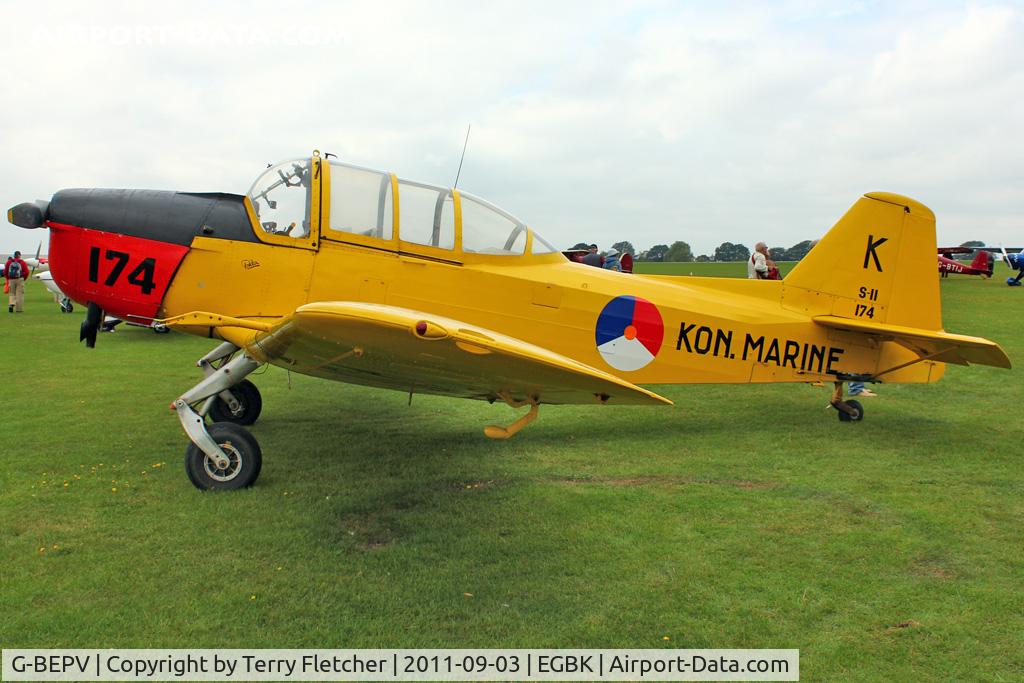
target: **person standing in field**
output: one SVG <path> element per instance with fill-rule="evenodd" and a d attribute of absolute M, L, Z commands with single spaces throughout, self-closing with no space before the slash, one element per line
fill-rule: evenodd
<path fill-rule="evenodd" d="M 602 267 L 602 258 L 598 252 L 598 248 L 596 244 L 590 244 L 588 248 L 588 253 L 583 257 L 582 262 L 587 265 L 598 267 Z"/>
<path fill-rule="evenodd" d="M 781 276 L 775 262 L 771 259 L 770 252 L 764 242 L 758 242 L 753 253 L 747 263 L 748 269 L 748 279 L 760 279 L 781 280 Z"/>
<path fill-rule="evenodd" d="M 9 298 L 9 313 L 18 312 L 23 312 L 24 294 L 24 286 L 29 273 L 27 263 L 21 259 L 21 251 L 15 251 L 13 255 L 6 263 L 4 269 Z"/>
<path fill-rule="evenodd" d="M 848 383 L 848 388 L 850 397 L 877 397 L 876 393 L 866 387 L 864 382 L 856 382 L 852 381 Z"/>
<path fill-rule="evenodd" d="M 748 279 L 766 279 L 768 274 L 768 250 L 765 242 L 758 242 L 755 247 L 755 251 L 747 261 Z"/>
<path fill-rule="evenodd" d="M 605 255 L 602 268 L 617 272 L 621 272 L 621 268 L 619 260 L 619 253 L 617 249 L 612 248 Z"/>

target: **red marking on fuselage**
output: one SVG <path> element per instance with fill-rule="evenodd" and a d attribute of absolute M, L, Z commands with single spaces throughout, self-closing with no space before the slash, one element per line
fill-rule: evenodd
<path fill-rule="evenodd" d="M 660 313 L 655 305 L 648 301 L 637 298 L 633 318 L 633 326 L 637 333 L 636 337 L 653 356 L 657 355 L 661 347 L 664 336 L 664 325 Z"/>
<path fill-rule="evenodd" d="M 51 230 L 49 256 L 54 280 L 66 296 L 81 304 L 96 303 L 108 314 L 127 319 L 141 318 L 150 320 L 155 317 L 172 279 L 189 248 L 181 245 L 57 223 L 47 222 Z"/>

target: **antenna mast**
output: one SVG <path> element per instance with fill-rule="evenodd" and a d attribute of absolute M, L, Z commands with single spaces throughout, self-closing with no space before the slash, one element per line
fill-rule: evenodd
<path fill-rule="evenodd" d="M 461 157 L 453 189 L 457 188 L 458 181 L 461 174 L 461 170 L 463 163 L 468 143 L 468 139 L 470 134 L 471 124 L 468 124 Z"/>

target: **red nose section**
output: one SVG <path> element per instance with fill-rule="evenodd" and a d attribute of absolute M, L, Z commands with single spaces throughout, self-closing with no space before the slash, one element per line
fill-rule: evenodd
<path fill-rule="evenodd" d="M 156 317 L 163 298 L 176 271 L 188 250 L 188 246 L 50 222 L 51 233 L 49 256 L 54 280 L 63 292 L 73 300 L 83 304 L 94 302 L 110 315 L 126 319 L 152 319 Z"/>

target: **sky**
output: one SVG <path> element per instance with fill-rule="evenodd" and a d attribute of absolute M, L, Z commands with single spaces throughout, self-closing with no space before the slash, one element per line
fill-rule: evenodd
<path fill-rule="evenodd" d="M 882 190 L 911 196 L 936 211 L 940 244 L 979 239 L 991 245 L 1024 242 L 1024 5 L 1020 2 L 646 2 L 278 2 L 215 3 L 23 2 L 0 0 L 0 77 L 5 106 L 0 107 L 0 205 L 5 208 L 71 187 L 120 187 L 244 193 L 267 163 L 324 150 L 350 162 L 441 185 L 453 184 L 468 125 L 472 129 L 458 187 L 488 199 L 517 216 L 558 247 L 628 240 L 639 249 L 683 239 L 700 255 L 725 241 L 786 247 L 821 236 L 863 192 Z M 45 235 L 2 223 L 0 250 L 33 253 Z"/>

